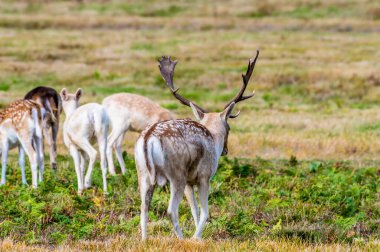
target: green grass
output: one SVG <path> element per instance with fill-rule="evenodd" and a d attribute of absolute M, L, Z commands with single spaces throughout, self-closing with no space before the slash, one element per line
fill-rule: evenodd
<path fill-rule="evenodd" d="M 376 123 L 372 124 L 363 124 L 358 127 L 358 131 L 365 132 L 379 132 L 380 128 L 380 123 Z"/>
<path fill-rule="evenodd" d="M 344 7 L 340 7 L 332 5 L 328 6 L 325 6 L 321 8 L 317 6 L 309 5 L 301 5 L 292 10 L 288 12 L 284 13 L 284 15 L 288 15 L 292 17 L 305 19 L 320 18 L 332 17 L 336 17 L 342 14 L 345 9 Z"/>
<path fill-rule="evenodd" d="M 30 76 L 27 78 L 21 75 L 16 75 L 8 76 L 5 78 L 1 78 L 0 76 L 0 91 L 4 91 L 17 92 L 21 89 L 29 88 L 30 89 L 37 86 L 45 85 L 48 83 L 53 83 L 57 82 L 57 77 L 53 74 L 46 74 L 48 75 L 40 76 L 34 76 L 32 77 Z"/>
<path fill-rule="evenodd" d="M 294 238 L 309 243 L 324 243 L 351 242 L 355 239 L 379 239 L 378 217 L 380 212 L 376 205 L 379 201 L 379 168 L 373 164 L 365 165 L 359 169 L 349 162 L 298 161 L 294 156 L 289 160 L 267 160 L 259 158 L 248 160 L 222 158 L 217 173 L 212 179 L 210 198 L 210 218 L 204 233 L 205 238 L 253 239 L 264 236 L 279 239 Z M 126 176 L 108 177 L 110 195 L 104 196 L 101 189 L 101 174 L 97 163 L 93 178 L 94 188 L 86 191 L 79 197 L 76 192 L 76 179 L 71 160 L 67 157 L 59 156 L 59 171 L 56 176 L 48 169 L 43 183 L 36 189 L 20 185 L 20 173 L 14 160 L 9 170 L 7 184 L 0 188 L 0 238 L 12 237 L 17 241 L 24 241 L 30 244 L 55 244 L 82 239 L 98 240 L 119 235 L 137 235 L 139 228 L 139 199 L 137 178 L 133 160 L 126 156 L 128 172 Z M 165 186 L 156 190 L 151 204 L 149 231 L 151 236 L 161 235 L 170 236 L 172 232 L 172 226 L 166 214 L 169 197 L 169 187 Z M 180 218 L 185 236 L 191 236 L 194 231 L 191 214 L 188 205 L 182 203 L 180 207 Z"/>
<path fill-rule="evenodd" d="M 104 4 L 94 2 L 96 3 L 83 3 L 78 5 L 74 7 L 74 10 L 80 12 L 90 11 L 94 11 L 99 14 L 103 15 L 108 14 L 116 14 L 114 13 L 146 17 L 171 17 L 176 15 L 184 11 L 185 9 L 184 7 L 176 5 L 170 5 L 163 7 L 159 7 L 152 5 L 148 5 L 141 3 L 126 3 L 120 2 L 112 4 Z M 146 2 L 151 2 L 150 0 Z"/>

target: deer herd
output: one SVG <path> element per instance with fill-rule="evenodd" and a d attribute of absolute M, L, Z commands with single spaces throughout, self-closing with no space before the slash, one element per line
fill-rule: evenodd
<path fill-rule="evenodd" d="M 0 114 L 0 149 L 2 161 L 1 185 L 6 184 L 6 168 L 9 149 L 17 147 L 19 163 L 21 169 L 22 183 L 27 184 L 25 173 L 25 153 L 28 157 L 32 176 L 32 187 L 37 188 L 39 182 L 43 181 L 44 163 L 44 138 L 46 138 L 50 149 L 50 165 L 53 170 L 57 171 L 57 139 L 60 123 L 60 115 L 63 109 L 65 116 L 63 127 L 63 140 L 72 158 L 77 178 L 78 194 L 91 187 L 92 172 L 99 152 L 103 183 L 103 192 L 107 195 L 107 171 L 112 175 L 116 175 L 113 157 L 114 150 L 123 174 L 127 173 L 122 153 L 122 147 L 127 130 L 141 133 L 135 145 L 135 158 L 141 202 L 141 214 L 140 219 L 142 239 L 147 239 L 148 212 L 155 186 L 164 186 L 168 181 L 170 186 L 170 195 L 168 214 L 172 222 L 177 237 L 182 238 L 182 233 L 179 222 L 178 208 L 184 194 L 189 203 L 196 228 L 193 238 L 200 239 L 208 217 L 208 197 L 211 177 L 215 174 L 220 156 L 228 154 L 227 146 L 229 131 L 228 119 L 236 118 L 239 114 L 232 114 L 235 104 L 252 97 L 255 93 L 245 96 L 245 92 L 259 55 L 258 50 L 255 57 L 249 61 L 246 73 L 242 75 L 243 83 L 239 92 L 224 107 L 222 112 L 209 112 L 179 94 L 179 89 L 174 87 L 173 77 L 177 62 L 168 57 L 163 56 L 159 61 L 159 70 L 172 95 L 182 104 L 190 107 L 196 119 L 174 119 L 173 114 L 149 99 L 140 95 L 125 93 L 115 94 L 105 98 L 101 104 L 95 103 L 80 104 L 82 89 L 77 89 L 76 93 L 71 93 L 64 87 L 59 94 L 51 87 L 38 87 L 27 93 L 23 99 L 10 103 Z M 194 190 L 197 189 L 200 206 L 200 214 Z M 97 149 L 92 145 L 97 143 Z"/>

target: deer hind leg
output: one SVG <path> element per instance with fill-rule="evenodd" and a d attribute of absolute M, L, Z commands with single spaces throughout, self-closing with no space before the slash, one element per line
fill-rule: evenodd
<path fill-rule="evenodd" d="M 79 151 L 80 161 L 80 170 L 82 175 L 82 179 L 84 179 L 84 176 L 86 168 L 86 161 L 88 160 L 87 155 L 85 152 L 81 151 Z M 84 184 L 84 181 L 83 182 Z"/>
<path fill-rule="evenodd" d="M 116 141 L 114 146 L 116 155 L 121 168 L 122 174 L 125 174 L 126 172 L 125 164 L 122 153 L 122 148 L 124 140 L 125 132 L 121 134 Z"/>
<path fill-rule="evenodd" d="M 18 159 L 21 170 L 22 182 L 22 184 L 27 185 L 28 185 L 25 174 L 25 152 L 22 146 L 20 144 L 18 147 L 18 152 L 19 154 Z"/>
<path fill-rule="evenodd" d="M 194 191 L 194 187 L 191 185 L 187 184 L 185 188 L 185 195 L 190 206 L 192 215 L 195 223 L 195 226 L 198 227 L 199 219 L 199 214 L 198 203 L 197 203 Z"/>
<path fill-rule="evenodd" d="M 81 194 L 84 188 L 83 183 L 83 178 L 82 173 L 80 167 L 80 155 L 78 150 L 72 143 L 69 148 L 70 153 L 73 159 L 76 173 L 77 174 L 78 188 L 78 194 Z"/>
<path fill-rule="evenodd" d="M 147 231 L 148 213 L 155 186 L 156 185 L 151 185 L 150 181 L 148 177 L 143 177 L 145 178 L 139 178 L 139 185 L 141 201 L 140 226 L 141 225 L 142 240 L 146 240 L 147 236 Z"/>
<path fill-rule="evenodd" d="M 44 123 L 45 125 L 43 127 L 43 134 L 45 139 L 46 139 L 50 149 L 50 163 L 52 159 L 51 151 L 52 147 L 52 133 L 51 135 L 50 130 L 51 126 L 49 122 L 45 121 Z"/>
<path fill-rule="evenodd" d="M 183 196 L 186 183 L 180 183 L 183 181 L 177 182 L 175 182 L 171 181 L 170 186 L 170 198 L 168 210 L 168 216 L 169 214 L 171 220 L 174 227 L 175 232 L 178 238 L 183 238 L 183 235 L 180 227 L 179 220 L 178 212 L 179 204 L 182 199 Z"/>
<path fill-rule="evenodd" d="M 100 164 L 102 173 L 103 183 L 103 191 L 106 195 L 108 193 L 107 182 L 107 177 L 106 179 L 107 173 L 107 162 L 106 158 L 107 142 L 107 133 L 108 129 L 105 128 L 105 129 L 100 132 L 99 132 L 97 137 L 99 149 L 100 159 Z"/>
<path fill-rule="evenodd" d="M 200 239 L 202 238 L 202 232 L 208 218 L 208 205 L 209 185 L 209 181 L 205 179 L 199 183 L 198 188 L 198 194 L 201 207 L 201 211 L 199 223 L 193 236 L 193 238 Z"/>
<path fill-rule="evenodd" d="M 30 167 L 31 165 L 32 179 L 32 186 L 33 188 L 37 188 L 38 184 L 38 172 L 37 168 L 38 164 L 38 159 L 39 159 L 36 146 L 33 146 L 32 142 L 33 140 L 34 139 L 30 137 L 30 138 L 27 137 L 25 141 L 20 141 L 23 148 L 29 159 Z"/>
<path fill-rule="evenodd" d="M 47 132 L 46 133 L 45 135 L 48 140 L 48 142 L 50 149 L 50 164 L 52 169 L 56 172 L 57 170 L 57 138 L 59 125 L 58 121 L 56 121 L 51 124 L 51 133 Z"/>
<path fill-rule="evenodd" d="M 48 131 L 45 136 L 47 137 L 49 141 L 50 153 L 50 164 L 53 171 L 56 172 L 57 170 L 57 138 L 59 127 L 59 119 L 60 113 L 59 109 L 59 104 L 56 104 L 54 100 L 54 99 L 49 98 L 46 102 L 47 110 L 50 111 L 49 122 L 45 123 L 51 127 L 51 133 L 50 135 Z M 54 105 L 52 106 L 56 108 L 59 110 L 54 111 L 51 105 Z"/>
<path fill-rule="evenodd" d="M 37 161 L 39 168 L 39 182 L 41 182 L 43 181 L 44 165 L 44 155 L 43 138 L 41 133 L 41 136 L 36 136 L 34 139 L 34 141 L 35 145 L 34 145 L 37 156 Z"/>
<path fill-rule="evenodd" d="M 90 188 L 91 186 L 91 178 L 94 165 L 96 160 L 97 152 L 92 146 L 87 139 L 84 138 L 79 141 L 78 142 L 79 147 L 85 152 L 89 159 L 88 169 L 84 178 L 84 189 Z"/>
<path fill-rule="evenodd" d="M 116 149 L 117 142 L 119 138 L 119 137 L 123 136 L 124 132 L 119 126 L 119 123 L 115 122 L 114 121 L 112 131 L 108 138 L 107 143 L 107 149 L 106 154 L 107 152 L 107 157 L 108 169 L 111 175 L 116 175 L 114 163 L 113 158 L 113 146 Z M 121 166 L 120 159 L 119 161 L 119 162 Z M 117 157 L 118 159 L 120 158 L 118 157 Z"/>
<path fill-rule="evenodd" d="M 4 185 L 6 182 L 6 169 L 8 153 L 9 149 L 9 145 L 8 142 L 4 142 L 2 148 L 2 170 L 1 181 L 0 185 Z"/>
<path fill-rule="evenodd" d="M 114 164 L 112 148 L 120 134 L 121 134 L 120 130 L 114 122 L 112 131 L 110 134 L 108 138 L 107 145 L 107 151 L 106 149 L 108 167 L 109 173 L 112 175 L 116 175 L 115 167 Z"/>

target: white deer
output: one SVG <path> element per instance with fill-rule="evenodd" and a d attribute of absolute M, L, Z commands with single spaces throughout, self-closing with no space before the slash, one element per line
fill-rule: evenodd
<path fill-rule="evenodd" d="M 63 128 L 64 142 L 68 149 L 73 159 L 78 182 L 78 193 L 81 194 L 83 190 L 91 187 L 91 181 L 92 171 L 96 160 L 97 152 L 91 144 L 96 140 L 98 144 L 100 157 L 100 163 L 102 172 L 103 184 L 103 192 L 107 194 L 107 182 L 106 177 L 107 173 L 106 154 L 107 140 L 109 125 L 109 118 L 105 109 L 102 105 L 95 103 L 90 103 L 80 106 L 79 105 L 79 100 L 82 95 L 82 91 L 79 87 L 75 94 L 69 94 L 65 88 L 60 93 L 62 101 L 62 106 L 66 116 Z M 87 158 L 90 162 L 85 176 L 85 167 Z"/>
<path fill-rule="evenodd" d="M 45 113 L 44 109 L 40 107 L 38 103 L 30 100 L 17 100 L 9 105 L 5 110 L 0 113 L 0 140 L 1 142 L 0 151 L 2 155 L 2 170 L 1 185 L 6 184 L 6 171 L 7 159 L 9 150 L 18 147 L 19 153 L 19 163 L 21 168 L 22 184 L 28 184 L 25 176 L 25 153 L 28 155 L 32 173 L 32 186 L 37 189 L 38 181 L 43 181 L 44 162 L 43 143 L 43 135 L 42 131 L 44 126 L 43 123 Z M 37 169 L 37 167 L 39 165 L 39 174 Z"/>
<path fill-rule="evenodd" d="M 122 155 L 122 146 L 126 132 L 129 130 L 135 132 L 141 132 L 149 125 L 159 122 L 173 119 L 173 115 L 167 110 L 159 106 L 159 105 L 147 98 L 139 95 L 127 93 L 119 93 L 106 97 L 103 101 L 102 105 L 106 108 L 112 125 L 112 130 L 108 138 L 107 151 L 107 163 L 110 174 L 115 175 L 115 169 L 113 161 L 112 148 L 114 148 L 123 174 L 126 172 L 125 165 Z"/>
<path fill-rule="evenodd" d="M 217 170 L 219 156 L 228 154 L 227 143 L 229 131 L 228 118 L 235 118 L 240 114 L 232 115 L 232 111 L 236 103 L 250 98 L 254 95 L 243 96 L 252 73 L 259 53 L 258 50 L 256 57 L 249 60 L 247 72 L 243 77 L 243 85 L 239 92 L 225 107 L 222 113 L 208 113 L 203 109 L 178 94 L 178 89 L 174 88 L 173 80 L 174 70 L 177 62 L 172 60 L 168 57 L 163 57 L 159 62 L 160 72 L 174 96 L 184 105 L 190 106 L 195 116 L 199 122 L 188 119 L 171 120 L 154 124 L 143 131 L 137 141 L 135 149 L 135 158 L 138 174 L 138 178 L 141 200 L 141 222 L 142 240 L 147 238 L 147 228 L 148 212 L 154 189 L 156 185 L 163 186 L 168 180 L 170 184 L 170 200 L 168 208 L 168 213 L 173 224 L 176 235 L 182 239 L 182 233 L 178 218 L 178 207 L 184 193 L 189 203 L 196 227 L 194 238 L 201 239 L 201 235 L 208 217 L 208 200 L 210 180 Z M 201 209 L 200 218 L 198 216 L 198 204 L 195 197 L 194 186 L 197 186 Z"/>

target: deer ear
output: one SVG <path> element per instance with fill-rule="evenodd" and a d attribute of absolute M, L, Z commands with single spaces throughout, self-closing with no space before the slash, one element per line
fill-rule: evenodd
<path fill-rule="evenodd" d="M 67 100 L 67 89 L 65 88 L 63 88 L 60 93 L 60 95 L 62 99 L 63 100 Z"/>
<path fill-rule="evenodd" d="M 204 116 L 204 113 L 198 110 L 193 103 L 190 102 L 190 106 L 192 110 L 194 115 L 198 121 L 202 120 Z"/>
<path fill-rule="evenodd" d="M 75 94 L 76 100 L 79 100 L 81 98 L 82 94 L 82 89 L 80 88 L 78 88 Z"/>
<path fill-rule="evenodd" d="M 220 115 L 222 119 L 222 120 L 227 121 L 228 117 L 229 119 L 231 115 L 233 110 L 236 103 L 234 102 L 232 102 Z"/>

